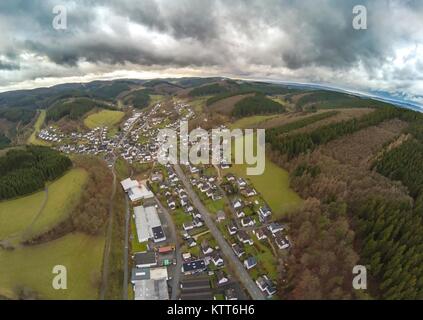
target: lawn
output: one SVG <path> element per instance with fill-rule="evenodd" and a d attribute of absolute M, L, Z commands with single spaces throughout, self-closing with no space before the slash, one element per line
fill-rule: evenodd
<path fill-rule="evenodd" d="M 82 187 L 86 181 L 87 177 L 86 171 L 79 169 L 74 169 L 69 172 L 59 179 L 51 183 L 48 187 L 48 196 L 44 208 L 42 207 L 46 197 L 45 191 L 41 191 L 31 195 L 12 200 L 0 202 L 0 238 L 14 237 L 18 240 L 22 240 L 22 237 L 26 238 L 31 237 L 46 231 L 66 218 L 70 211 L 77 202 L 81 192 Z"/>
<path fill-rule="evenodd" d="M 289 183 L 289 173 L 285 170 L 275 164 L 268 159 L 266 159 L 265 166 L 265 172 L 261 175 L 247 176 L 246 171 L 247 165 L 244 164 L 240 165 L 233 165 L 230 169 L 224 170 L 224 174 L 229 171 L 238 176 L 244 177 L 250 181 L 254 187 L 268 204 L 272 210 L 275 218 L 279 218 L 289 211 L 296 209 L 301 205 L 302 201 L 298 194 L 291 189 Z"/>
<path fill-rule="evenodd" d="M 103 127 L 107 126 L 107 127 L 111 128 L 116 125 L 121 121 L 125 114 L 121 111 L 107 110 L 102 110 L 100 111 L 92 114 L 88 116 L 84 119 L 84 125 L 91 129 L 98 127 Z"/>
<path fill-rule="evenodd" d="M 42 299 L 98 299 L 98 289 L 101 277 L 101 272 L 104 244 L 104 237 L 93 237 L 81 234 L 69 234 L 54 241 L 35 246 L 24 247 L 11 251 L 0 250 L 0 295 L 12 298 L 16 298 L 16 289 L 24 287 L 32 290 L 38 293 Z M 67 271 L 67 290 L 54 290 L 52 286 L 52 281 L 55 275 L 52 272 L 53 267 L 57 265 L 62 265 L 66 267 Z"/>
<path fill-rule="evenodd" d="M 37 134 L 40 132 L 41 128 L 44 123 L 46 116 L 46 110 L 40 110 L 40 113 L 34 125 L 34 130 L 30 137 L 28 139 L 27 143 L 30 144 L 36 145 L 49 146 L 50 144 L 48 142 L 41 140 L 37 138 Z"/>

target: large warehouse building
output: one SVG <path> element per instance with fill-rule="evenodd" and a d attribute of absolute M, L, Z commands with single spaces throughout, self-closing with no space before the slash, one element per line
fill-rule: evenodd
<path fill-rule="evenodd" d="M 166 239 L 156 208 L 153 206 L 146 207 L 142 206 L 134 207 L 134 213 L 137 233 L 139 242 L 145 242 L 150 239 L 154 241 L 155 243 L 167 240 Z"/>

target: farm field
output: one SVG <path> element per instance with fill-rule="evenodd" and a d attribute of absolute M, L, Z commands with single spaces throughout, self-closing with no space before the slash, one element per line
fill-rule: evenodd
<path fill-rule="evenodd" d="M 41 129 L 41 128 L 44 123 L 46 116 L 46 110 L 40 110 L 40 113 L 34 125 L 34 130 L 31 135 L 28 139 L 27 143 L 29 144 L 45 146 L 49 146 L 49 143 L 42 140 L 38 139 L 36 135 L 38 134 Z"/>
<path fill-rule="evenodd" d="M 17 298 L 16 290 L 25 288 L 37 293 L 41 299 L 75 299 L 79 300 L 88 299 L 96 299 L 98 296 L 98 289 L 101 277 L 101 269 L 104 245 L 104 237 L 94 237 L 81 234 L 70 234 L 53 241 L 39 245 L 18 248 L 12 251 L 0 250 L 0 295 L 12 298 Z M 52 286 L 52 281 L 55 275 L 52 272 L 54 266 L 61 265 L 66 266 L 67 272 L 67 290 L 54 290 Z"/>
<path fill-rule="evenodd" d="M 98 127 L 105 126 L 106 126 L 110 128 L 116 125 L 121 121 L 125 114 L 121 111 L 107 110 L 102 110 L 100 111 L 87 116 L 84 120 L 84 125 L 91 129 Z"/>
<path fill-rule="evenodd" d="M 47 195 L 45 190 L 23 197 L 17 199 L 0 202 L 0 219 L 2 222 L 0 225 L 0 240 L 7 238 L 12 238 L 16 241 L 20 241 L 37 235 L 46 231 L 63 220 L 77 202 L 80 195 L 81 189 L 87 178 L 87 173 L 81 169 L 73 169 L 62 177 L 49 185 Z"/>

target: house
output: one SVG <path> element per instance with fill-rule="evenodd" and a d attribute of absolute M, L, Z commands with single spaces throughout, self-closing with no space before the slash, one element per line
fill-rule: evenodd
<path fill-rule="evenodd" d="M 186 261 L 190 260 L 191 258 L 191 253 L 187 252 L 188 253 L 183 253 L 182 256 L 183 260 Z"/>
<path fill-rule="evenodd" d="M 236 225 L 235 221 L 231 220 L 231 221 L 227 226 L 228 231 L 230 235 L 234 235 L 236 234 L 238 229 Z"/>
<path fill-rule="evenodd" d="M 168 199 L 167 202 L 168 206 L 171 210 L 175 210 L 176 208 L 176 204 L 174 200 L 170 199 Z"/>
<path fill-rule="evenodd" d="M 267 295 L 267 297 L 269 297 L 273 296 L 276 292 L 276 288 L 273 282 L 265 275 L 261 276 L 256 280 L 257 287 L 258 286 L 259 287 L 261 291 Z"/>
<path fill-rule="evenodd" d="M 267 237 L 262 228 L 258 229 L 253 230 L 253 235 L 254 233 L 257 238 L 257 239 L 261 241 L 262 240 L 268 239 L 267 238 Z"/>
<path fill-rule="evenodd" d="M 197 245 L 196 241 L 192 238 L 189 238 L 186 240 L 189 247 L 195 247 Z"/>
<path fill-rule="evenodd" d="M 207 240 L 203 240 L 205 241 L 202 241 L 201 245 L 201 249 L 204 255 L 206 255 L 210 254 L 214 251 L 213 248 L 211 248 Z"/>
<path fill-rule="evenodd" d="M 193 221 L 193 225 L 198 228 L 203 226 L 204 224 L 202 220 L 198 218 L 194 218 Z"/>
<path fill-rule="evenodd" d="M 272 213 L 270 209 L 267 207 L 260 207 L 258 212 L 259 218 L 259 220 L 263 223 L 267 222 L 270 217 Z"/>
<path fill-rule="evenodd" d="M 224 261 L 220 254 L 218 252 L 214 252 L 211 256 L 211 259 L 214 264 L 216 267 L 220 267 L 224 265 Z"/>
<path fill-rule="evenodd" d="M 286 249 L 290 247 L 290 244 L 288 238 L 281 235 L 277 235 L 275 238 L 275 242 L 279 249 L 282 250 Z"/>
<path fill-rule="evenodd" d="M 186 232 L 187 231 L 194 229 L 195 226 L 194 226 L 193 222 L 186 222 L 184 223 L 183 224 L 183 228 Z"/>
<path fill-rule="evenodd" d="M 190 275 L 202 272 L 206 270 L 207 269 L 206 266 L 205 261 L 202 259 L 198 260 L 192 261 L 191 262 L 187 262 L 183 263 L 182 268 L 182 272 L 187 275 Z"/>
<path fill-rule="evenodd" d="M 237 218 L 241 218 L 245 217 L 245 212 L 243 210 L 239 209 L 238 210 L 236 209 L 235 211 Z"/>
<path fill-rule="evenodd" d="M 148 252 L 135 253 L 134 258 L 134 263 L 137 268 L 148 268 L 152 267 L 157 266 L 157 258 L 155 252 L 151 251 L 146 251 Z"/>
<path fill-rule="evenodd" d="M 247 185 L 247 182 L 242 178 L 238 178 L 237 181 L 237 183 L 240 189 L 244 189 Z"/>
<path fill-rule="evenodd" d="M 241 190 L 241 194 L 247 197 L 252 197 L 256 195 L 257 195 L 257 193 L 255 189 L 253 188 L 248 187 L 243 190 Z"/>
<path fill-rule="evenodd" d="M 238 300 L 238 298 L 236 294 L 236 292 L 234 288 L 228 288 L 230 289 L 226 289 L 224 295 L 225 293 L 225 300 Z"/>
<path fill-rule="evenodd" d="M 239 258 L 245 254 L 245 252 L 243 248 L 240 244 L 234 243 L 236 244 L 232 244 L 232 248 L 236 256 Z"/>
<path fill-rule="evenodd" d="M 243 206 L 242 200 L 238 199 L 236 201 L 235 199 L 232 203 L 233 208 L 235 209 L 242 208 Z"/>
<path fill-rule="evenodd" d="M 251 217 L 248 217 L 241 219 L 241 223 L 242 227 L 251 227 L 255 225 L 255 221 Z"/>
<path fill-rule="evenodd" d="M 159 171 L 154 172 L 151 176 L 151 181 L 154 182 L 162 182 L 163 180 L 163 174 Z"/>
<path fill-rule="evenodd" d="M 218 285 L 222 285 L 228 282 L 229 280 L 224 271 L 220 270 L 221 271 L 216 272 L 217 283 Z"/>
<path fill-rule="evenodd" d="M 268 226 L 268 230 L 275 236 L 275 234 L 279 232 L 284 230 L 284 228 L 281 224 L 274 222 L 272 223 Z"/>
<path fill-rule="evenodd" d="M 236 177 L 232 174 L 228 174 L 224 177 L 228 180 L 226 181 L 230 181 L 231 182 L 236 180 Z"/>
<path fill-rule="evenodd" d="M 249 256 L 251 257 L 249 257 L 244 261 L 244 265 L 246 268 L 248 270 L 256 266 L 257 265 L 257 261 L 255 257 Z"/>
<path fill-rule="evenodd" d="M 218 223 L 219 223 L 225 220 L 226 218 L 224 211 L 220 210 L 219 210 L 216 215 L 216 219 Z"/>
<path fill-rule="evenodd" d="M 244 244 L 253 245 L 254 243 L 250 236 L 243 230 L 241 230 L 237 232 L 237 237 L 240 242 Z"/>

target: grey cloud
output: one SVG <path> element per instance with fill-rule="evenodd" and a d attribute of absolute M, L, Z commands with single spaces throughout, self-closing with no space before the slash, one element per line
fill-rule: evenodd
<path fill-rule="evenodd" d="M 309 78 L 331 80 L 327 70 L 333 73 L 333 79 L 339 80 L 340 74 L 348 75 L 349 70 L 364 69 L 363 78 L 376 79 L 381 69 L 388 64 L 398 48 L 412 44 L 421 45 L 423 38 L 423 6 L 421 1 L 377 1 L 363 0 L 359 2 L 368 8 L 368 30 L 358 31 L 352 28 L 352 8 L 357 4 L 357 0 L 266 0 L 141 0 L 79 0 L 69 1 L 47 0 L 17 0 L 0 2 L 0 26 L 7 31 L 5 35 L 0 35 L 0 56 L 14 57 L 14 63 L 18 66 L 23 52 L 47 58 L 57 65 L 75 69 L 75 73 L 79 73 L 80 63 L 86 62 L 121 66 L 130 63 L 141 66 L 180 67 L 217 67 L 224 71 L 253 76 L 255 71 L 249 65 L 263 66 L 276 70 L 283 68 L 303 75 L 309 70 L 325 69 L 326 74 L 309 74 Z M 51 27 L 53 6 L 64 3 L 68 9 L 68 30 L 56 31 Z M 388 76 L 406 79 L 418 76 L 422 69 L 416 65 L 415 69 L 408 67 Z M 132 29 L 134 25 L 140 29 Z"/>

